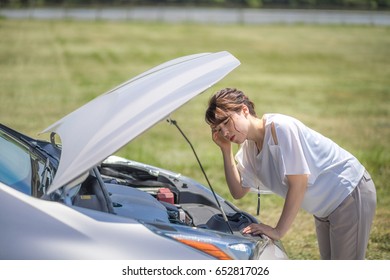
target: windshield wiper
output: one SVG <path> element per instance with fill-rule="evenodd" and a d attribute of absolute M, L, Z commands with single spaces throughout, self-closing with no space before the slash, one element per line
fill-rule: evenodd
<path fill-rule="evenodd" d="M 50 165 L 50 161 L 49 158 L 46 158 L 46 160 L 43 171 L 42 170 L 41 177 L 42 178 L 40 184 L 40 185 L 38 189 L 41 192 L 46 193 L 46 189 L 47 185 L 46 185 L 49 173 L 51 173 L 51 170 L 49 166 Z"/>

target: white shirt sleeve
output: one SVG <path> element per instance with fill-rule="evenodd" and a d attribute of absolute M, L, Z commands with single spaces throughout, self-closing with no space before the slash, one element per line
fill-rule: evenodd
<path fill-rule="evenodd" d="M 285 175 L 292 175 L 311 174 L 310 169 L 303 150 L 303 143 L 300 141 L 305 141 L 302 136 L 302 132 L 299 123 L 295 123 L 295 122 L 288 118 L 277 118 L 274 123 L 279 147 L 281 152 L 281 156 L 285 170 Z"/>

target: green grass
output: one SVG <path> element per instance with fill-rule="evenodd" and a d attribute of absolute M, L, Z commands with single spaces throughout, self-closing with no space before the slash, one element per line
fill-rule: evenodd
<path fill-rule="evenodd" d="M 227 50 L 240 59 L 242 65 L 209 91 L 188 103 L 172 115 L 191 140 L 215 189 L 229 200 L 252 214 L 256 212 L 256 196 L 251 194 L 239 201 L 233 201 L 225 185 L 220 151 L 211 140 L 210 131 L 204 120 L 204 112 L 208 98 L 218 89 L 227 86 L 240 88 L 252 98 L 260 115 L 267 112 L 277 112 L 293 115 L 315 129 L 331 138 L 357 156 L 373 176 L 377 188 L 378 206 L 367 255 L 367 259 L 390 259 L 390 149 L 390 31 L 389 27 L 354 26 L 267 25 L 261 26 L 172 24 L 156 23 L 50 21 L 19 21 L 0 19 L 0 122 L 33 136 L 61 117 L 122 82 L 160 63 L 187 54 Z M 191 151 L 174 126 L 161 122 L 117 153 L 122 156 L 174 170 L 206 183 Z M 302 211 L 283 241 L 291 259 L 319 259 L 312 216 Z M 280 214 L 283 200 L 273 195 L 263 195 L 260 218 L 264 222 L 274 225 Z"/>

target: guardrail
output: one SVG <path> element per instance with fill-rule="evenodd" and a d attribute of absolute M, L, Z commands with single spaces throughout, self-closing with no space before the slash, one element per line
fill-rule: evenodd
<path fill-rule="evenodd" d="M 364 11 L 346 11 L 324 10 L 281 10 L 253 9 L 189 8 L 139 7 L 131 7 L 129 8 L 42 8 L 20 9 L 0 9 L 0 16 L 11 19 L 70 19 L 79 20 L 142 21 L 157 21 L 175 23 L 186 22 L 191 23 L 236 24 L 272 24 L 276 23 L 289 24 L 301 23 L 314 24 L 353 24 L 390 26 L 390 12 Z"/>

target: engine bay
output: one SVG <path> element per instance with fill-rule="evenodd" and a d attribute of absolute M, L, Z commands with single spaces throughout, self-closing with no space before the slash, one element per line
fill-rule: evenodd
<path fill-rule="evenodd" d="M 249 214 L 238 210 L 235 206 L 219 197 L 219 202 L 224 211 L 229 222 L 228 226 L 221 211 L 210 190 L 199 184 L 179 174 L 175 174 L 149 166 L 126 160 L 125 162 L 121 161 L 117 161 L 103 162 L 99 168 L 99 170 L 108 189 L 114 208 L 115 213 L 120 215 L 129 216 L 148 221 L 159 221 L 219 231 L 229 233 L 239 233 L 243 228 L 252 223 L 257 223 L 257 220 Z"/>

